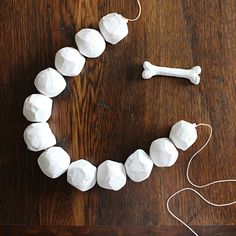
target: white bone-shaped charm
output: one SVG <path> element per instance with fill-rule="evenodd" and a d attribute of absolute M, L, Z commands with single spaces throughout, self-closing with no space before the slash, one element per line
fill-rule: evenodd
<path fill-rule="evenodd" d="M 143 71 L 142 75 L 143 79 L 149 79 L 157 75 L 168 76 L 180 78 L 185 78 L 189 80 L 194 84 L 196 85 L 200 83 L 200 78 L 199 74 L 201 73 L 201 68 L 200 66 L 196 66 L 191 69 L 186 69 L 172 68 L 156 66 L 147 61 L 146 60 L 143 64 L 144 71 Z"/>

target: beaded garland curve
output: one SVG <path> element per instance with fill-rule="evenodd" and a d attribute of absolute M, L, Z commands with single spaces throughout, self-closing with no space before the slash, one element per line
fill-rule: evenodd
<path fill-rule="evenodd" d="M 24 132 L 24 139 L 28 149 L 32 151 L 45 151 L 38 157 L 38 163 L 40 168 L 44 174 L 51 178 L 57 178 L 67 171 L 67 181 L 73 186 L 81 191 L 86 191 L 92 188 L 96 183 L 103 188 L 117 191 L 126 185 L 127 175 L 135 182 L 139 182 L 143 181 L 149 177 L 153 168 L 153 164 L 159 167 L 168 167 L 173 165 L 176 161 L 178 157 L 178 151 L 176 147 L 185 150 L 194 143 L 197 137 L 197 133 L 194 125 L 184 121 L 180 121 L 173 127 L 169 138 L 160 138 L 153 141 L 150 147 L 150 155 L 139 149 L 129 156 L 124 164 L 111 160 L 107 160 L 100 164 L 97 168 L 87 160 L 81 159 L 71 163 L 71 159 L 68 153 L 60 147 L 56 146 L 56 138 L 52 132 L 47 122 L 51 115 L 52 109 L 52 98 L 59 95 L 66 87 L 66 82 L 63 76 L 75 76 L 79 75 L 83 68 L 86 61 L 85 57 L 90 58 L 95 58 L 100 56 L 104 51 L 106 47 L 106 42 L 116 44 L 128 35 L 128 28 L 127 24 L 129 20 L 117 13 L 110 13 L 102 18 L 99 23 L 99 31 L 94 29 L 88 28 L 82 29 L 75 35 L 75 39 L 78 50 L 71 47 L 66 47 L 59 50 L 55 56 L 55 69 L 48 68 L 38 73 L 34 82 L 35 86 L 41 94 L 33 94 L 26 98 L 23 108 L 23 113 L 27 120 L 34 122 L 27 127 Z M 181 144 L 178 132 L 183 133 L 186 139 L 188 133 L 188 140 Z M 177 125 L 179 131 L 175 130 Z"/>
<path fill-rule="evenodd" d="M 197 132 L 196 128 L 199 126 L 206 126 L 210 127 L 211 131 L 209 138 L 205 144 L 190 159 L 187 169 L 186 176 L 189 183 L 196 188 L 203 188 L 217 183 L 230 182 L 236 182 L 236 179 L 222 180 L 215 181 L 202 186 L 193 183 L 189 177 L 189 168 L 192 160 L 208 143 L 211 137 L 212 129 L 210 125 L 204 124 L 193 124 L 182 120 L 173 125 L 170 132 L 169 137 L 158 138 L 151 143 L 149 154 L 145 153 L 143 149 L 138 149 L 127 158 L 125 164 L 110 160 L 105 161 L 96 167 L 88 161 L 83 159 L 71 162 L 71 159 L 68 153 L 60 147 L 56 146 L 56 138 L 52 132 L 47 122 L 51 115 L 53 102 L 52 98 L 59 95 L 66 87 L 66 82 L 63 76 L 75 76 L 79 75 L 83 68 L 86 61 L 85 57 L 90 58 L 95 58 L 101 55 L 104 51 L 106 47 L 106 42 L 116 44 L 128 35 L 128 28 L 127 23 L 138 19 L 141 13 L 141 6 L 138 0 L 139 12 L 137 17 L 133 19 L 128 19 L 117 13 L 111 13 L 103 17 L 99 23 L 99 31 L 89 28 L 82 29 L 75 35 L 75 39 L 78 50 L 71 47 L 65 47 L 57 51 L 55 58 L 55 69 L 48 68 L 38 73 L 34 81 L 35 86 L 41 94 L 33 94 L 26 98 L 23 107 L 23 113 L 28 121 L 34 122 L 27 127 L 24 132 L 24 139 L 28 149 L 32 151 L 43 151 L 37 160 L 40 168 L 44 174 L 51 178 L 57 178 L 67 172 L 67 182 L 82 192 L 88 190 L 94 187 L 96 183 L 102 188 L 117 191 L 124 187 L 127 180 L 127 175 L 133 182 L 140 182 L 146 180 L 150 175 L 154 164 L 158 167 L 169 167 L 175 164 L 178 158 L 178 149 L 186 150 L 196 142 L 197 138 Z M 195 67 L 190 70 L 174 69 L 154 66 L 147 62 L 144 62 L 144 69 L 143 78 L 147 79 L 154 75 L 160 74 L 188 78 L 193 84 L 198 84 L 201 79 L 198 75 L 201 71 L 200 67 Z M 207 200 L 195 190 L 191 188 L 183 188 L 171 195 L 167 201 L 167 209 L 172 216 L 190 230 L 194 235 L 198 235 L 193 229 L 175 215 L 169 208 L 169 201 L 175 196 L 181 192 L 186 191 L 192 191 L 202 198 L 207 203 L 214 206 L 226 206 L 235 204 L 236 201 L 220 204 L 216 204 Z"/>

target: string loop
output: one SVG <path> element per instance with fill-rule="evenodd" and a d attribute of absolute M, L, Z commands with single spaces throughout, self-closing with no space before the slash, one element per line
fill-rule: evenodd
<path fill-rule="evenodd" d="M 231 202 L 218 204 L 219 203 L 215 203 L 208 200 L 203 196 L 196 190 L 192 188 L 182 188 L 171 195 L 168 199 L 166 205 L 168 211 L 175 219 L 181 223 L 191 231 L 194 235 L 199 236 L 190 226 L 178 217 L 170 210 L 169 203 L 171 199 L 180 193 L 186 191 L 191 191 L 198 195 L 198 196 L 208 204 L 212 206 L 219 207 L 229 206 L 235 204 L 236 204 L 236 200 Z M 194 187 L 200 189 L 216 184 L 220 183 L 231 182 L 236 182 L 236 179 L 224 179 L 215 181 L 202 185 L 200 185 L 193 183 L 194 182 L 190 179 L 189 174 L 190 165 L 192 161 L 196 156 L 199 153 L 206 147 L 210 140 L 212 136 L 212 126 L 208 124 L 201 123 L 197 125 L 194 127 L 204 126 L 209 128 L 210 129 L 210 133 L 208 138 L 204 145 L 197 151 L 193 154 L 188 163 L 186 171 L 186 176 L 189 183 Z"/>
<path fill-rule="evenodd" d="M 127 20 L 131 22 L 138 20 L 141 15 L 142 9 L 141 4 L 139 0 L 136 0 L 136 1 L 138 5 L 139 10 L 138 15 L 134 18 L 124 18 Z"/>

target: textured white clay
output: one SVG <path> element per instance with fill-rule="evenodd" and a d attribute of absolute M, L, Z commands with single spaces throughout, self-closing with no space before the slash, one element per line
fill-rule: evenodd
<path fill-rule="evenodd" d="M 74 48 L 70 47 L 64 47 L 57 52 L 55 58 L 55 66 L 56 68 L 62 75 L 67 76 L 75 76 L 79 75 L 84 66 L 85 62 L 85 58 L 79 53 L 79 51 Z"/>
<path fill-rule="evenodd" d="M 126 174 L 124 165 L 121 163 L 109 160 L 106 160 L 98 166 L 97 175 L 97 182 L 100 187 L 111 190 L 117 191 L 121 189 L 126 183 Z"/>
<path fill-rule="evenodd" d="M 128 35 L 128 24 L 127 26 L 128 20 L 123 17 L 122 15 L 115 13 L 110 13 L 102 18 L 99 23 L 99 29 L 106 41 L 112 44 L 116 44 Z"/>
<path fill-rule="evenodd" d="M 96 183 L 96 178 L 97 168 L 89 162 L 85 160 L 81 159 L 80 160 L 73 162 L 70 165 L 67 172 L 67 181 L 73 186 L 81 191 L 86 191 L 92 188 Z"/>
<path fill-rule="evenodd" d="M 175 145 L 178 148 L 185 151 L 186 150 L 196 141 L 197 137 L 196 124 L 194 124 L 181 120 L 172 126 L 169 137 Z"/>
<path fill-rule="evenodd" d="M 47 96 L 39 94 L 33 94 L 28 97 L 25 100 L 23 107 L 23 114 L 26 118 L 28 120 L 34 122 L 45 122 L 50 118 L 52 111 L 52 99 L 48 98 Z"/>
<path fill-rule="evenodd" d="M 185 69 L 173 68 L 156 66 L 147 61 L 146 60 L 143 64 L 144 71 L 143 71 L 142 75 L 143 79 L 149 79 L 157 75 L 168 76 L 180 78 L 185 78 L 189 80 L 194 84 L 196 85 L 200 83 L 200 78 L 199 74 L 201 73 L 201 68 L 200 66 L 196 66 L 191 69 Z"/>
<path fill-rule="evenodd" d="M 25 130 L 23 136 L 24 136 L 24 140 L 26 144 L 28 149 L 32 151 L 40 151 L 48 148 L 55 145 L 56 143 L 56 139 L 49 126 L 48 123 L 32 123 L 34 124 L 30 124 Z"/>
<path fill-rule="evenodd" d="M 70 164 L 70 157 L 67 152 L 66 152 L 60 147 L 56 147 L 56 146 L 48 149 L 41 154 L 38 159 L 38 163 L 40 168 L 44 174 L 51 178 L 56 178 L 60 176 L 67 171 L 68 168 Z"/>
<path fill-rule="evenodd" d="M 94 29 L 86 28 L 81 30 L 76 34 L 75 39 L 76 43 L 80 53 L 89 58 L 95 58 L 99 56 L 104 52 L 106 45 L 105 41 L 103 37 L 100 32 Z"/>
<path fill-rule="evenodd" d="M 132 154 L 128 157 L 125 163 L 125 166 L 126 172 L 130 179 L 134 181 L 135 182 L 140 182 L 146 179 L 150 176 L 153 166 L 153 162 L 150 158 L 143 150 L 139 149 Z"/>
<path fill-rule="evenodd" d="M 170 140 L 169 138 L 160 138 L 155 140 L 151 143 L 150 150 L 150 156 L 156 166 L 161 167 L 169 167 L 173 165 L 176 161 L 178 157 L 178 151 L 174 145 Z"/>
<path fill-rule="evenodd" d="M 52 68 L 48 68 L 46 69 L 41 71 L 36 77 L 34 81 L 35 86 L 39 92 L 49 97 L 54 97 L 58 95 L 64 90 L 66 86 L 66 82 L 62 75 Z"/>

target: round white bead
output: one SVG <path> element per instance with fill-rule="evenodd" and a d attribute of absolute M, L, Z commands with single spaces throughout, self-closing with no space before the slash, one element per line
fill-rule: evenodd
<path fill-rule="evenodd" d="M 52 68 L 48 68 L 44 70 L 43 70 L 40 72 L 39 72 L 34 81 L 35 86 L 39 92 L 49 97 L 54 97 L 58 95 L 64 90 L 66 86 L 66 82 L 62 75 Z"/>
<path fill-rule="evenodd" d="M 80 160 L 73 162 L 70 165 L 67 172 L 67 181 L 73 186 L 81 191 L 86 191 L 92 188 L 96 183 L 96 178 L 97 168 L 89 162 L 85 160 L 81 159 Z"/>
<path fill-rule="evenodd" d="M 70 47 L 64 47 L 57 52 L 55 58 L 55 66 L 56 68 L 62 75 L 67 76 L 75 76 L 79 75 L 84 66 L 85 62 L 85 58 L 79 53 L 79 51 L 74 48 Z"/>
<path fill-rule="evenodd" d="M 181 120 L 172 126 L 169 137 L 171 140 L 175 145 L 178 148 L 185 151 L 186 150 L 196 141 L 197 137 L 196 125 L 194 124 L 192 124 L 183 120 Z"/>
<path fill-rule="evenodd" d="M 35 123 L 31 124 L 25 129 L 24 134 L 24 140 L 26 144 L 28 149 L 32 151 L 40 151 L 48 148 L 55 145 L 56 143 L 56 139 L 50 128 L 48 123 L 44 122 L 45 123 Z"/>
<path fill-rule="evenodd" d="M 115 44 L 122 40 L 122 39 L 128 35 L 128 25 L 127 27 L 128 20 L 123 17 L 122 15 L 115 13 L 110 13 L 102 18 L 99 23 L 99 27 L 100 31 L 107 42 L 112 43 L 110 44 Z"/>
<path fill-rule="evenodd" d="M 174 145 L 170 140 L 169 138 L 160 138 L 155 140 L 151 143 L 150 150 L 150 156 L 156 166 L 161 167 L 169 167 L 173 165 L 176 161 L 178 157 L 178 151 Z"/>
<path fill-rule="evenodd" d="M 23 107 L 23 114 L 26 118 L 28 120 L 34 122 L 45 122 L 50 118 L 52 111 L 52 99 L 48 98 L 47 96 L 39 94 L 33 94 L 28 97 L 25 100 Z"/>
<path fill-rule="evenodd" d="M 125 163 L 125 166 L 126 172 L 130 179 L 134 181 L 135 182 L 140 182 L 146 179 L 150 176 L 153 166 L 153 162 L 150 158 L 143 150 L 139 149 L 132 154 L 128 157 Z"/>
<path fill-rule="evenodd" d="M 68 168 L 70 164 L 70 157 L 67 152 L 66 152 L 60 147 L 52 147 L 48 149 L 41 154 L 38 159 L 38 163 L 40 168 L 44 174 L 51 178 L 56 178 L 60 176 L 67 171 Z"/>
<path fill-rule="evenodd" d="M 100 187 L 111 190 L 117 191 L 121 189 L 126 183 L 126 174 L 124 166 L 122 163 L 117 162 L 109 160 L 108 160 L 106 161 L 105 161 L 98 166 L 97 175 L 97 182 Z"/>
<path fill-rule="evenodd" d="M 94 29 L 87 28 L 80 30 L 75 36 L 75 40 L 80 53 L 89 58 L 95 58 L 99 56 L 104 52 L 106 45 L 105 41 L 103 37 L 100 33 L 100 32 Z"/>

